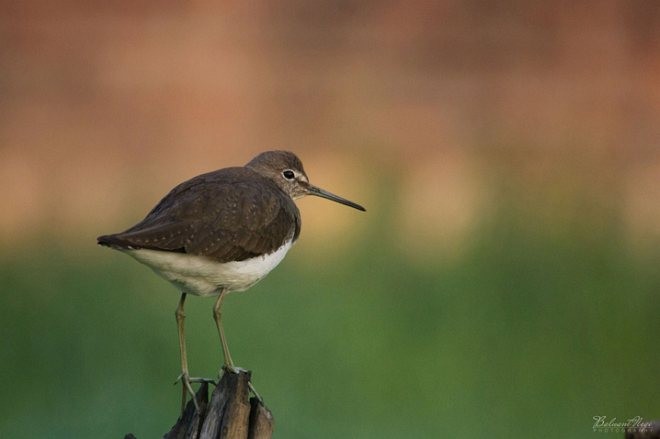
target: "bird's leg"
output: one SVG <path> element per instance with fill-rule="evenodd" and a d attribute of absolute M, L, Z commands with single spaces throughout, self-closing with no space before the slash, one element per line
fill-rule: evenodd
<path fill-rule="evenodd" d="M 214 318 L 218 331 L 221 341 L 223 352 L 224 360 L 224 364 L 223 368 L 229 370 L 230 372 L 237 373 L 237 369 L 234 365 L 232 360 L 224 333 L 224 331 L 221 320 L 221 310 L 222 302 L 226 293 L 226 289 L 222 289 L 215 303 L 213 310 L 213 314 Z"/>
<path fill-rule="evenodd" d="M 186 297 L 186 293 L 182 293 L 179 303 L 175 312 L 178 332 L 181 363 L 181 374 L 179 377 L 182 383 L 182 393 L 181 408 L 182 414 L 185 407 L 188 392 L 190 393 L 197 412 L 199 412 L 199 407 L 195 397 L 195 393 L 191 385 L 188 369 L 186 348 L 184 330 L 184 321 L 185 317 L 184 308 L 184 304 Z"/>
<path fill-rule="evenodd" d="M 235 366 L 232 361 L 221 320 L 221 309 L 222 303 L 226 290 L 222 289 L 214 305 L 213 314 L 221 341 L 223 351 L 224 361 L 223 369 L 224 369 L 232 373 L 239 373 L 242 369 Z M 257 399 L 263 403 L 263 400 L 254 387 L 251 382 L 248 381 L 248 387 L 257 398 Z"/>

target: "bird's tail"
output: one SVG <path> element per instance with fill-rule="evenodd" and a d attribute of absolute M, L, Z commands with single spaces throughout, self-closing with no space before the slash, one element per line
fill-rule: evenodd
<path fill-rule="evenodd" d="M 114 248 L 124 248 L 125 246 L 123 242 L 114 234 L 109 235 L 103 235 L 98 237 L 97 242 L 99 245 Z"/>

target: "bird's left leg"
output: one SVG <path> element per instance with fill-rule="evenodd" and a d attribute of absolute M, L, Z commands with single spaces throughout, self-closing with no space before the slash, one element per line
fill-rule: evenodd
<path fill-rule="evenodd" d="M 199 407 L 195 397 L 195 393 L 191 385 L 191 382 L 188 369 L 187 357 L 184 330 L 184 322 L 185 316 L 184 309 L 184 305 L 186 297 L 186 293 L 182 293 L 179 303 L 175 312 L 179 341 L 179 345 L 181 361 L 181 374 L 178 379 L 182 381 L 182 391 L 181 410 L 183 414 L 188 392 L 191 396 L 196 409 L 199 413 Z"/>

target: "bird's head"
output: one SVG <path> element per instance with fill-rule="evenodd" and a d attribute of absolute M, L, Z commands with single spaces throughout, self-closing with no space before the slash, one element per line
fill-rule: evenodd
<path fill-rule="evenodd" d="M 309 180 L 305 172 L 301 161 L 296 155 L 288 151 L 268 151 L 260 154 L 253 158 L 246 166 L 247 167 L 272 180 L 286 193 L 294 200 L 307 195 L 312 195 L 328 199 L 354 208 L 363 211 L 367 210 L 358 204 L 333 194 L 309 183 Z"/>

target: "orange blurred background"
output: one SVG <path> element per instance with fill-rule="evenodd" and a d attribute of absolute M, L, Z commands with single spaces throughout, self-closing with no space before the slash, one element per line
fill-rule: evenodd
<path fill-rule="evenodd" d="M 396 231 L 410 242 L 446 246 L 453 251 L 497 199 L 491 180 L 501 174 L 510 175 L 530 197 L 547 197 L 548 209 L 562 208 L 574 185 L 587 188 L 596 197 L 623 206 L 625 226 L 637 244 L 660 236 L 660 12 L 656 2 L 607 0 L 599 2 L 442 1 L 384 2 L 192 2 L 179 4 L 156 2 L 6 2 L 0 23 L 0 86 L 2 90 L 0 129 L 0 178 L 7 208 L 0 218 L 0 238 L 4 248 L 15 248 L 40 229 L 82 244 L 100 230 L 110 230 L 136 219 L 174 184 L 204 171 L 244 163 L 261 150 L 279 148 L 299 153 L 313 182 L 357 200 L 370 200 L 384 181 L 396 181 Z M 322 208 L 305 211 L 306 225 L 331 234 L 355 225 L 339 209 Z M 579 202 L 568 214 L 579 215 Z"/>

